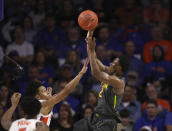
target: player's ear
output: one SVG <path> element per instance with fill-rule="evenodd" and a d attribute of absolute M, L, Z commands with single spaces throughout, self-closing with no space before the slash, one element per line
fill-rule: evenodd
<path fill-rule="evenodd" d="M 120 66 L 118 66 L 119 73 L 122 74 L 122 67 Z"/>

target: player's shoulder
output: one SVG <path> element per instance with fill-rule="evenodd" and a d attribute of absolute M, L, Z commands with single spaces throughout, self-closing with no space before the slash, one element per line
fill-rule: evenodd
<path fill-rule="evenodd" d="M 13 123 L 21 121 L 25 121 L 27 119 L 23 118 L 19 118 L 21 119 L 18 119 L 14 121 L 13 122 Z"/>
<path fill-rule="evenodd" d="M 112 83 L 116 85 L 117 84 L 125 85 L 125 79 L 123 77 L 119 77 L 114 75 L 112 75 L 109 77 L 111 82 Z"/>
<path fill-rule="evenodd" d="M 16 120 L 12 122 L 12 126 L 14 126 L 18 125 L 18 123 L 22 122 L 20 121 L 25 121 L 26 119 L 25 118 L 21 118 L 21 119 Z"/>

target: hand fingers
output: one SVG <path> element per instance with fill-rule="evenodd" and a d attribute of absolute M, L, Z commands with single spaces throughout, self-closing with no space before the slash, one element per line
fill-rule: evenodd
<path fill-rule="evenodd" d="M 87 38 L 91 37 L 92 39 L 93 33 L 95 31 L 88 31 L 87 34 Z"/>
<path fill-rule="evenodd" d="M 87 57 L 84 63 L 84 66 L 87 66 L 89 62 L 89 59 Z"/>
<path fill-rule="evenodd" d="M 50 87 L 48 88 L 50 95 L 52 92 L 52 88 Z"/>
<path fill-rule="evenodd" d="M 14 92 L 13 97 L 21 97 L 21 94 L 19 93 L 15 93 Z"/>
<path fill-rule="evenodd" d="M 90 37 L 93 37 L 93 32 L 95 31 L 90 31 Z"/>

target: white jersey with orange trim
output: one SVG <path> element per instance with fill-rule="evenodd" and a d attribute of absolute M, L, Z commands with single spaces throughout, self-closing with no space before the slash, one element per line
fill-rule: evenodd
<path fill-rule="evenodd" d="M 36 123 L 38 122 L 42 122 L 40 120 L 34 119 L 27 119 L 23 118 L 18 120 L 17 120 L 13 122 L 9 130 L 10 131 L 34 131 L 36 128 Z"/>
<path fill-rule="evenodd" d="M 50 125 L 51 120 L 53 116 L 53 112 L 51 111 L 48 115 L 44 115 L 40 112 L 37 118 L 37 120 L 40 120 L 41 121 L 48 126 Z M 45 100 L 40 100 L 38 101 L 43 102 Z"/>

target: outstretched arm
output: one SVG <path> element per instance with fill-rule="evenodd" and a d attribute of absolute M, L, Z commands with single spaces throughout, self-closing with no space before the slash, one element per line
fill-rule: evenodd
<path fill-rule="evenodd" d="M 120 79 L 114 75 L 110 75 L 105 72 L 101 71 L 98 66 L 98 65 L 94 56 L 95 56 L 95 48 L 96 44 L 95 42 L 95 38 L 92 37 L 93 32 L 88 31 L 87 38 L 86 36 L 87 48 L 88 55 L 90 62 L 92 75 L 97 79 L 102 82 L 112 86 L 114 90 L 114 92 L 118 95 L 122 94 L 124 91 L 124 81 Z"/>
<path fill-rule="evenodd" d="M 89 61 L 87 58 L 82 69 L 75 78 L 68 83 L 62 91 L 57 94 L 53 95 L 50 99 L 42 103 L 42 106 L 46 106 L 51 107 L 58 103 L 59 102 L 67 97 L 73 90 L 77 85 L 82 77 L 86 72 L 87 70 L 87 66 L 89 62 Z"/>
<path fill-rule="evenodd" d="M 5 130 L 9 130 L 10 127 L 12 122 L 12 116 L 18 104 L 21 97 L 21 94 L 19 93 L 14 93 L 11 98 L 11 102 L 12 104 L 10 108 L 6 111 L 2 117 L 1 122 L 2 125 Z"/>

